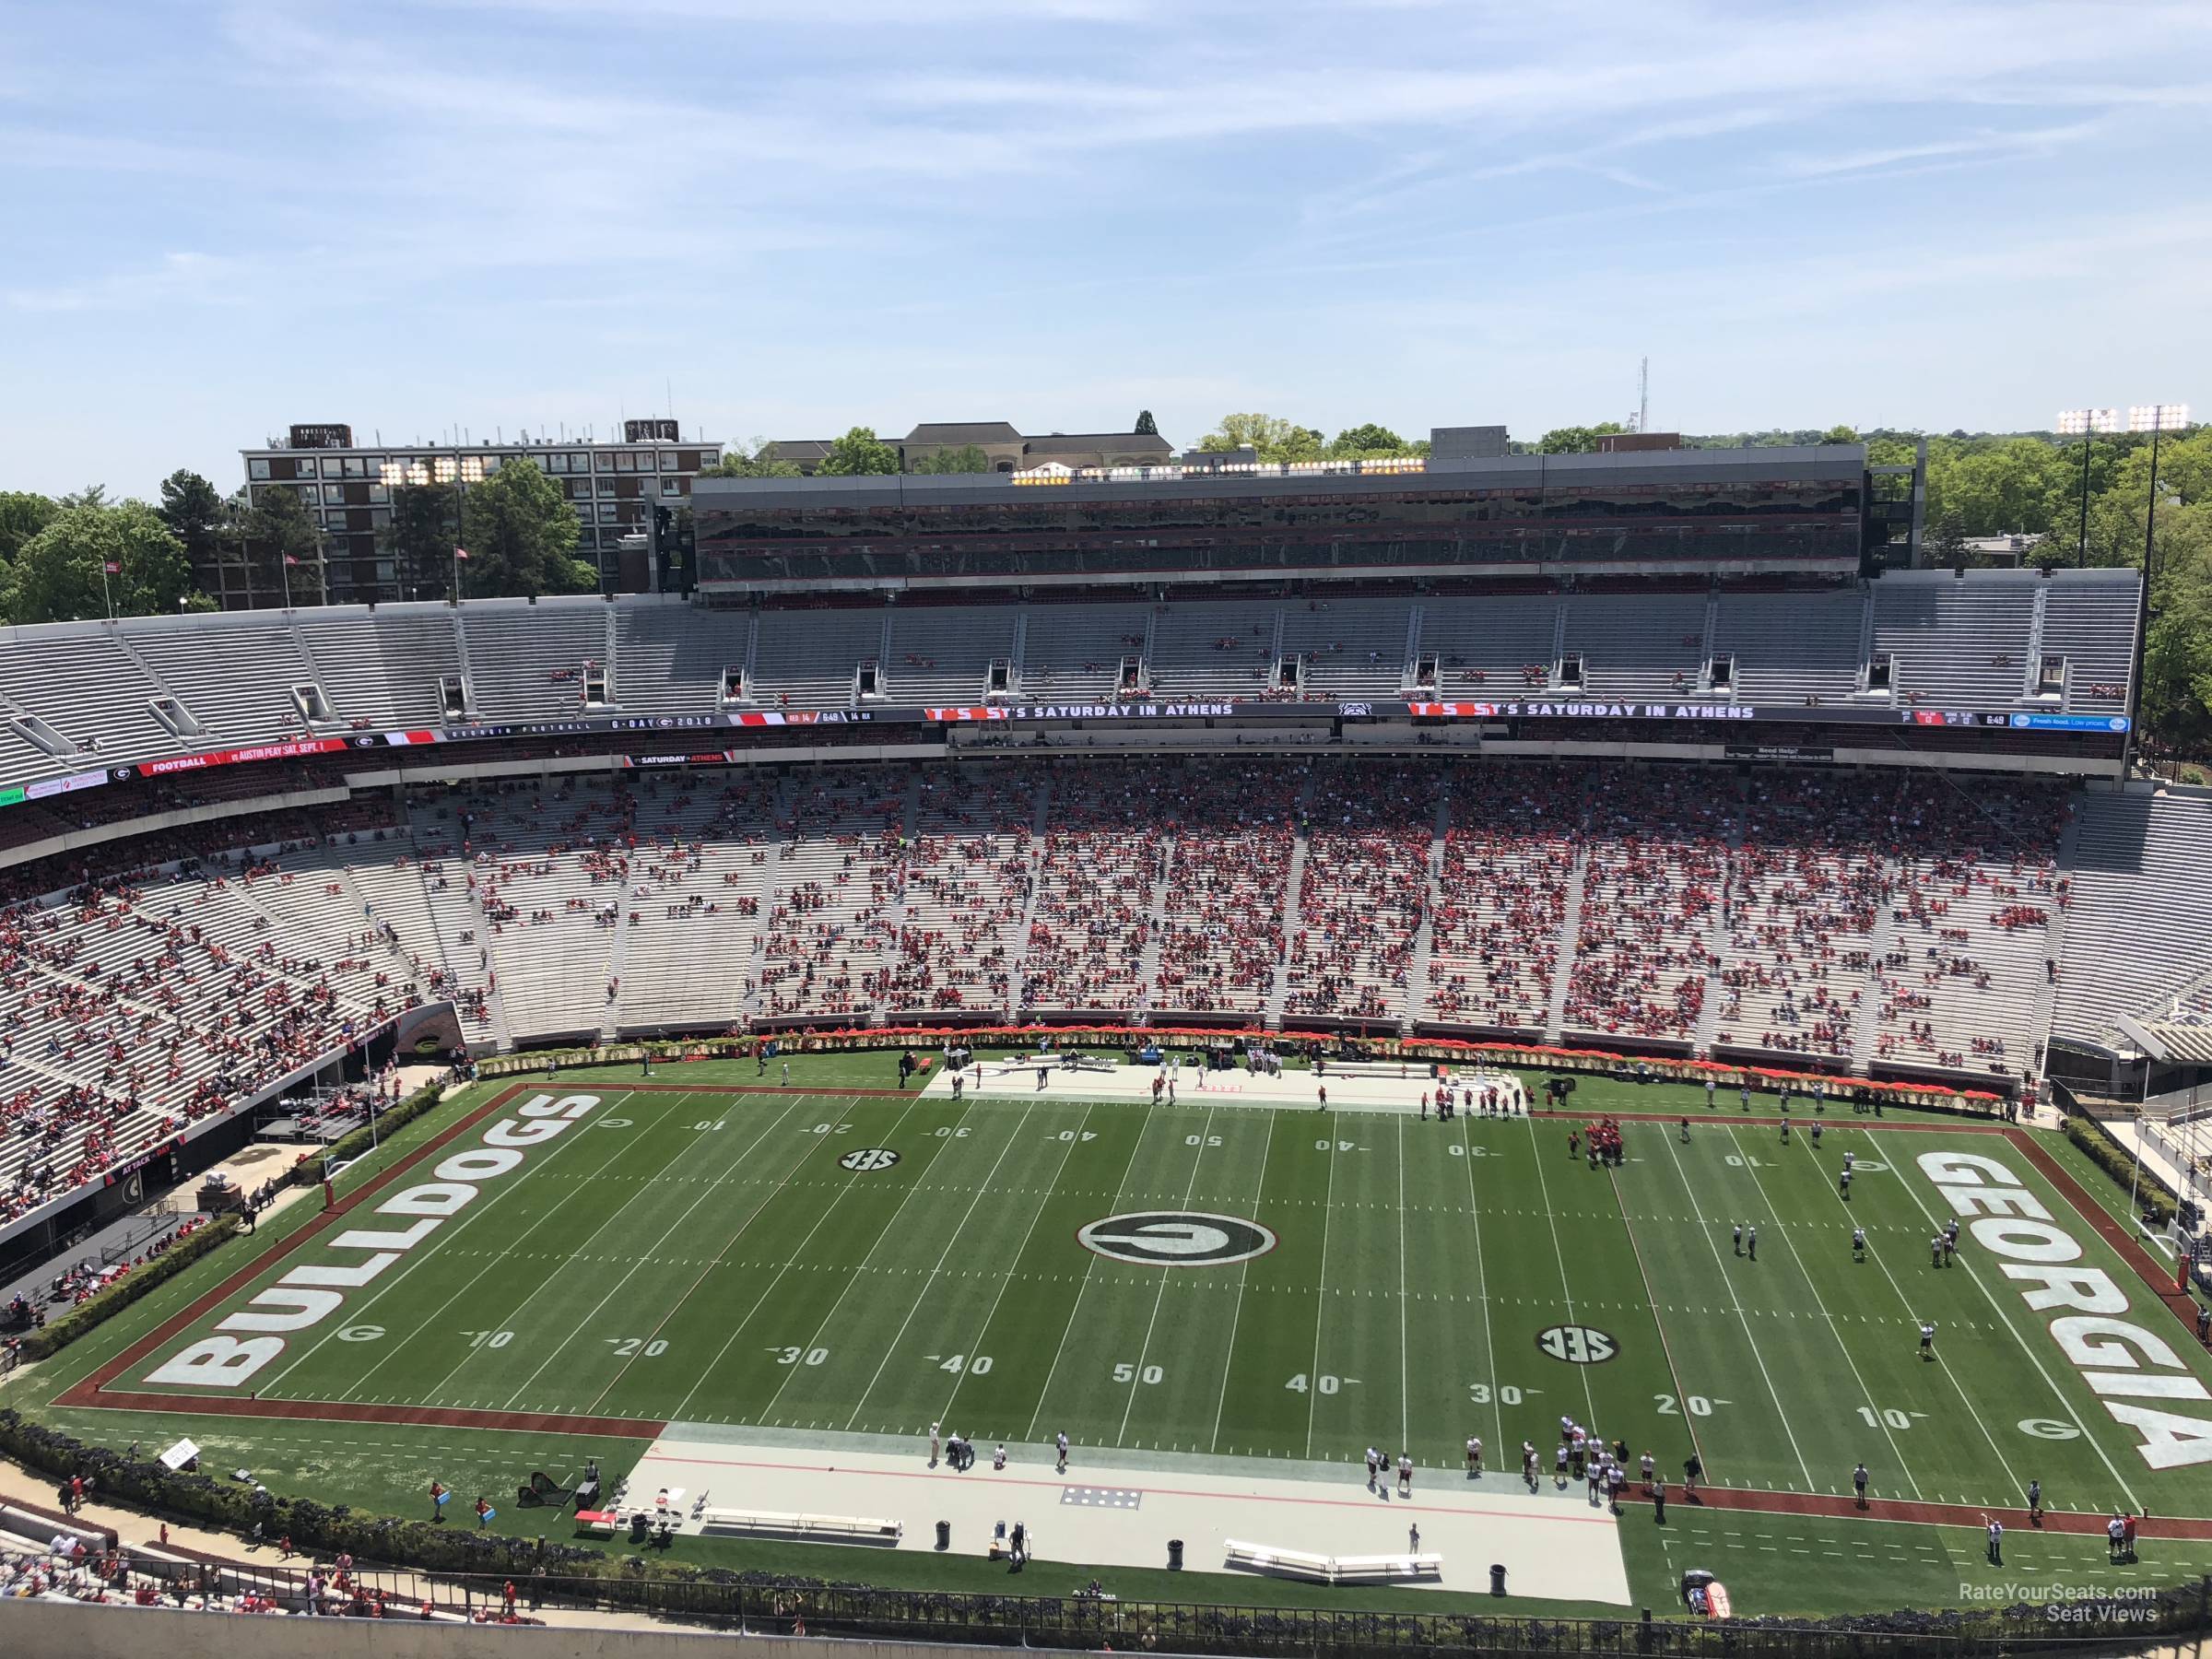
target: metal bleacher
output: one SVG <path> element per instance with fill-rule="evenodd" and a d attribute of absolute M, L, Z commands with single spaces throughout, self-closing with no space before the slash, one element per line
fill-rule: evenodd
<path fill-rule="evenodd" d="M 1892 684 L 1900 700 L 1948 708 L 2003 709 L 2018 705 L 2030 688 L 2034 669 L 2030 654 L 2038 574 L 2029 571 L 1992 571 L 1971 582 L 1941 571 L 1900 572 L 1874 585 L 1874 651 L 1892 657 Z"/>
<path fill-rule="evenodd" d="M 534 606 L 525 600 L 501 600 L 469 606 L 462 612 L 474 705 L 480 718 L 492 721 L 542 717 L 548 704 L 566 704 L 565 712 L 574 713 L 582 706 L 585 664 L 603 666 L 606 654 L 606 606 L 599 599 L 547 600 Z"/>
<path fill-rule="evenodd" d="M 2064 960 L 2053 1025 L 2053 1034 L 2102 1048 L 2132 1047 L 2116 1026 L 2122 1017 L 2159 1017 L 2178 994 L 2212 972 L 2212 794 L 2091 791 L 2077 796 Z"/>

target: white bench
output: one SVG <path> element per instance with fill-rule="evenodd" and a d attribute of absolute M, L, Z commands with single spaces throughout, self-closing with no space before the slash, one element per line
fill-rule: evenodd
<path fill-rule="evenodd" d="M 703 1533 L 760 1534 L 835 1542 L 897 1544 L 903 1536 L 902 1522 L 876 1518 L 746 1511 L 711 1507 L 702 1510 L 700 1517 Z"/>
<path fill-rule="evenodd" d="M 1230 1567 L 1326 1583 L 1379 1583 L 1441 1577 L 1441 1557 L 1436 1554 L 1406 1554 L 1385 1556 L 1332 1557 L 1317 1553 L 1230 1540 L 1226 1541 L 1226 1564 Z"/>

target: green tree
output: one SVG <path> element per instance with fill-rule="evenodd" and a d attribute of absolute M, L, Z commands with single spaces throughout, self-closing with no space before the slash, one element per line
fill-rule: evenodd
<path fill-rule="evenodd" d="M 1818 442 L 1829 444 L 1850 444 L 1859 441 L 1859 435 L 1853 428 L 1846 424 L 1839 424 L 1829 429 L 1819 435 Z"/>
<path fill-rule="evenodd" d="M 6 610 L 10 621 L 18 625 L 104 617 L 111 600 L 117 617 L 172 613 L 192 594 L 190 567 L 182 545 L 154 509 L 142 502 L 128 500 L 115 504 L 84 503 L 62 509 L 19 548 L 6 577 Z"/>
<path fill-rule="evenodd" d="M 900 469 L 899 453 L 892 446 L 879 440 L 872 428 L 855 426 L 834 441 L 817 469 L 818 476 L 843 477 L 897 474 Z"/>
<path fill-rule="evenodd" d="M 46 525 L 58 511 L 57 504 L 49 498 L 31 492 L 0 491 L 0 560 L 12 561 L 20 547 Z"/>
<path fill-rule="evenodd" d="M 1158 435 L 1158 428 L 1152 412 L 1148 408 L 1141 410 L 1136 418 L 1133 429 L 1135 433 L 1142 435 Z"/>
<path fill-rule="evenodd" d="M 456 487 L 434 483 L 424 485 L 401 485 L 390 490 L 390 518 L 378 534 L 380 550 L 393 561 L 396 584 L 403 598 L 434 597 L 448 591 L 457 522 L 455 512 Z"/>
<path fill-rule="evenodd" d="M 1622 433 L 1627 429 L 1619 422 L 1606 421 L 1589 426 L 1555 429 L 1546 433 L 1536 446 L 1538 453 L 1594 453 L 1597 450 L 1599 437 Z"/>
<path fill-rule="evenodd" d="M 245 541 L 248 581 L 257 605 L 276 605 L 288 588 L 296 602 L 320 593 L 321 538 L 314 518 L 300 494 L 289 485 L 265 486 L 238 526 Z"/>
<path fill-rule="evenodd" d="M 473 597 L 587 592 L 597 586 L 597 573 L 594 566 L 574 557 L 579 533 L 578 519 L 559 486 L 528 459 L 508 459 L 481 484 L 470 487 L 465 496 L 465 594 Z"/>
<path fill-rule="evenodd" d="M 1410 446 L 1394 430 L 1379 424 L 1371 422 L 1342 430 L 1326 447 L 1327 456 L 1336 459 L 1353 459 L 1373 457 L 1395 457 L 1411 453 Z"/>
<path fill-rule="evenodd" d="M 722 456 L 712 466 L 702 468 L 699 476 L 705 477 L 794 477 L 802 476 L 801 469 L 792 463 L 776 458 L 774 443 L 756 436 L 749 446 L 733 445 L 725 449 Z"/>
<path fill-rule="evenodd" d="M 1282 418 L 1257 412 L 1225 415 L 1217 429 L 1201 440 L 1199 448 L 1206 453 L 1227 453 L 1249 446 L 1262 462 L 1283 463 L 1320 459 L 1324 451 L 1324 434 Z"/>
<path fill-rule="evenodd" d="M 229 521 L 229 509 L 214 485 L 203 477 L 187 469 L 180 469 L 161 482 L 159 516 L 184 548 L 188 561 L 196 574 L 218 562 L 220 540 Z"/>
<path fill-rule="evenodd" d="M 1949 513 L 1938 520 L 1928 535 L 1924 556 L 1924 562 L 1933 567 L 1956 569 L 1965 565 L 1969 557 L 1963 527 L 1957 514 Z"/>
<path fill-rule="evenodd" d="M 986 473 L 992 470 L 989 457 L 980 446 L 971 443 L 953 448 L 942 449 L 923 456 L 916 461 L 912 469 L 915 474 L 974 474 Z"/>

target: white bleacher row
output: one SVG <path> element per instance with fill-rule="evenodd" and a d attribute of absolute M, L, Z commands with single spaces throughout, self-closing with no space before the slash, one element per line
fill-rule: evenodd
<path fill-rule="evenodd" d="M 0 1219 L 341 1044 L 347 1034 L 421 999 L 456 998 L 473 1044 L 664 1028 L 1012 1012 L 1269 1014 L 1288 1024 L 1355 1018 L 1687 1045 L 1705 1032 L 1718 1053 L 1768 1052 L 1853 1066 L 2019 1080 L 2038 1069 L 2054 968 L 2066 989 L 2060 1034 L 2204 988 L 2212 796 L 2062 793 L 2056 784 L 1806 772 L 1734 775 L 1627 767 L 1239 759 L 973 761 L 960 771 L 868 764 L 804 771 L 418 790 L 385 828 L 143 877 L 70 902 L 21 905 L 0 917 Z M 1424 973 L 1414 971 L 1423 918 L 1434 925 Z M 2105 988 L 2119 962 L 2151 963 Z M 1296 928 L 1283 932 L 1296 867 Z"/>
<path fill-rule="evenodd" d="M 2034 571 L 1894 572 L 1873 582 L 1805 591 L 1564 591 L 1301 599 L 1254 598 L 950 606 L 863 605 L 729 613 L 653 596 L 350 607 L 50 625 L 0 634 L 0 784 L 300 733 L 295 688 L 319 687 L 336 730 L 438 725 L 442 677 L 465 678 L 475 717 L 489 723 L 575 716 L 588 665 L 607 676 L 612 707 L 637 714 L 712 716 L 733 673 L 753 708 L 827 709 L 864 702 L 860 669 L 872 666 L 885 705 L 980 702 L 1003 664 L 1006 697 L 1034 701 L 1112 697 L 1122 659 L 1140 659 L 1149 696 L 1250 699 L 1278 695 L 1281 665 L 1302 663 L 1305 696 L 1389 699 L 1418 688 L 1453 695 L 1559 688 L 1562 657 L 1581 659 L 1580 690 L 1597 697 L 1729 696 L 1705 684 L 1712 659 L 1730 658 L 1735 698 L 1747 702 L 1853 701 L 1967 709 L 2108 712 L 2122 706 L 2135 629 L 2136 582 L 2131 571 Z M 2064 685 L 2055 700 L 2037 694 L 2041 658 L 2064 660 Z M 1892 690 L 1865 691 L 1868 654 L 1892 658 Z M 164 696 L 180 705 L 184 733 L 171 732 L 149 705 Z"/>
<path fill-rule="evenodd" d="M 1314 778 L 1306 814 L 1306 848 L 1290 963 L 1285 1017 L 1401 1020 L 1406 1017 L 1413 951 L 1428 907 L 1430 862 L 1441 776 L 1438 768 L 1413 763 L 1332 760 Z"/>
<path fill-rule="evenodd" d="M 2069 888 L 2065 926 L 2065 956 L 2053 1029 L 2062 1035 L 2103 1047 L 2133 1048 L 2116 1024 L 2122 1017 L 2168 1018 L 2172 999 L 2212 972 L 2212 795 L 2181 791 L 2150 794 L 2089 791 L 2077 797 L 2076 841 L 2066 867 Z"/>
<path fill-rule="evenodd" d="M 0 1224 L 294 1072 L 421 999 L 421 988 L 394 948 L 375 932 L 345 886 L 329 880 L 329 858 L 370 855 L 375 839 L 360 833 L 348 845 L 289 848 L 275 858 L 229 855 L 187 873 L 174 868 L 71 900 L 19 905 L 0 918 L 0 1002 L 6 1026 L 0 1042 Z"/>

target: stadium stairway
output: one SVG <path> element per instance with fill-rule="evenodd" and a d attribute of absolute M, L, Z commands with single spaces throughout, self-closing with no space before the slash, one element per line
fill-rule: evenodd
<path fill-rule="evenodd" d="M 1587 846 L 1578 839 L 1573 867 L 1568 885 L 1565 909 L 1543 1036 L 1547 1043 L 1557 1043 L 1561 1041 L 1567 1001 L 1581 930 L 1581 918 L 1588 862 Z"/>
<path fill-rule="evenodd" d="M 1291 942 L 1299 937 L 1300 900 L 1309 852 L 1307 827 L 1314 789 L 1314 775 L 1310 771 L 1302 782 L 1293 812 L 1293 841 L 1286 878 L 1282 924 L 1285 947 L 1277 964 L 1265 1005 L 1265 1024 L 1270 1030 L 1282 1030 L 1289 990 L 1293 952 Z"/>
<path fill-rule="evenodd" d="M 1427 866 L 1426 898 L 1409 964 L 1406 1014 L 1401 1023 L 1401 1033 L 1410 1036 L 1428 1013 L 1427 1003 L 1430 992 L 1430 970 L 1436 920 L 1442 902 L 1441 881 L 1451 815 L 1451 784 L 1457 772 L 1448 771 L 1441 777 Z"/>
<path fill-rule="evenodd" d="M 612 992 L 605 999 L 599 1034 L 604 1041 L 612 1041 L 618 1037 L 619 1029 L 619 987 L 626 965 L 628 944 L 631 930 L 627 922 L 629 896 L 627 886 L 618 896 L 618 907 L 617 920 L 608 943 L 606 968 Z"/>
<path fill-rule="evenodd" d="M 1712 1058 L 1718 1035 L 1724 989 L 1720 976 L 1730 945 L 1728 924 L 1730 908 L 1726 897 L 1733 889 L 1732 870 L 1724 868 L 1723 901 L 1711 907 L 1707 945 L 1709 959 L 1702 1000 L 1692 1035 L 1692 1055 L 1700 1058 Z M 1731 866 L 1742 853 L 1745 815 L 1740 809 L 1730 816 L 1726 833 L 1727 855 Z"/>
<path fill-rule="evenodd" d="M 1154 1004 L 1154 992 L 1159 971 L 1167 932 L 1167 903 L 1170 877 L 1175 860 L 1175 835 L 1166 833 L 1161 837 L 1159 863 L 1146 913 L 1147 935 L 1137 971 L 1136 1014 L 1139 1023 L 1145 1023 Z"/>
<path fill-rule="evenodd" d="M 1009 1020 L 1018 1020 L 1025 1003 L 1024 973 L 1028 958 L 1028 946 L 1036 914 L 1037 900 L 1042 885 L 1042 864 L 1050 823 L 1052 783 L 1049 771 L 1037 782 L 1031 842 L 1028 862 L 1027 889 L 1020 916 L 1017 942 L 1008 973 L 1008 1003 L 1006 1011 Z"/>
<path fill-rule="evenodd" d="M 1861 988 L 1861 994 L 1856 1012 L 1849 1069 L 1853 1076 L 1868 1076 L 1877 1053 L 1883 990 L 1879 971 L 1888 954 L 1897 948 L 1901 929 L 1894 909 L 1895 865 L 1884 863 L 1888 883 L 1868 939 L 1869 961 Z"/>
<path fill-rule="evenodd" d="M 759 914 L 739 1011 L 748 1018 L 760 1011 L 766 1002 L 761 984 L 762 971 L 765 965 L 765 930 L 781 876 L 784 836 L 780 833 L 768 834 L 763 850 L 765 856 L 758 888 Z M 787 779 L 779 784 L 770 807 L 769 821 L 771 826 L 785 823 L 796 809 L 794 788 Z"/>
<path fill-rule="evenodd" d="M 2045 931 L 2047 962 L 2056 965 L 2056 972 L 2045 971 L 2036 990 L 2030 1030 L 2035 1034 L 2037 1049 L 2025 1064 L 2040 1076 L 2047 1072 L 2047 1053 L 2055 1021 L 2060 982 L 2065 967 L 2065 938 L 2068 910 L 2053 894 L 2047 906 L 2049 919 Z M 2080 829 L 2079 813 L 2069 812 L 2060 836 L 2056 869 L 2062 878 L 2073 869 Z"/>

